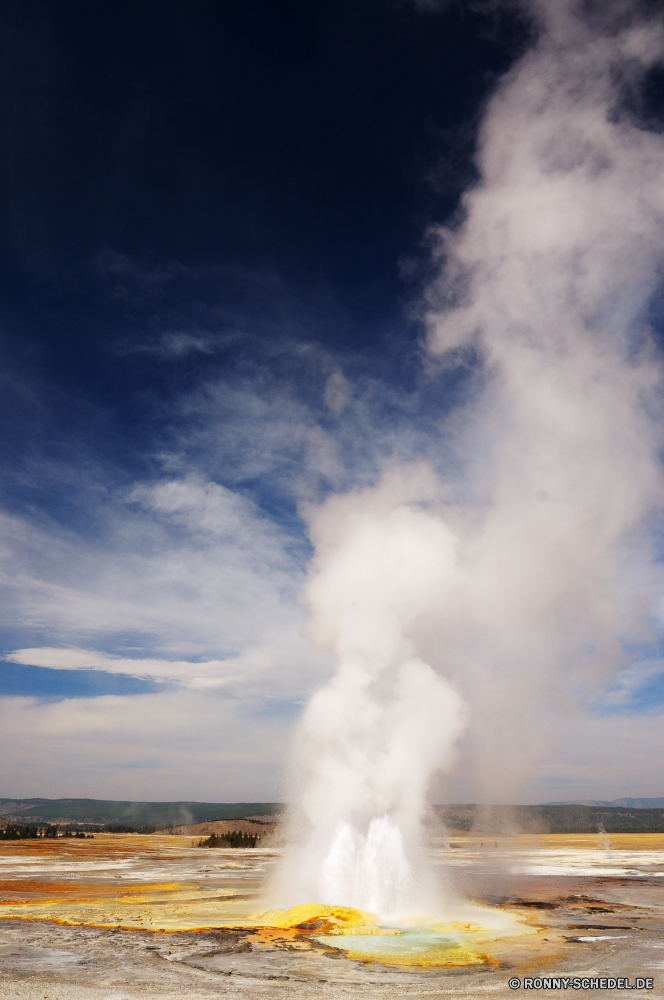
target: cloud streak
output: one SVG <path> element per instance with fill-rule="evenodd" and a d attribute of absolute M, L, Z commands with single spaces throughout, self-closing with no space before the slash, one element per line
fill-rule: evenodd
<path fill-rule="evenodd" d="M 325 670 L 325 662 L 299 634 L 305 615 L 296 598 L 302 583 L 301 544 L 247 498 L 201 476 L 191 475 L 137 484 L 123 495 L 107 498 L 95 512 L 105 528 L 102 537 L 87 540 L 71 532 L 5 515 L 0 520 L 2 544 L 1 575 L 6 621 L 12 620 L 13 635 L 31 634 L 42 641 L 6 653 L 9 662 L 63 670 L 94 670 L 147 678 L 210 691 L 230 699 L 301 700 Z"/>
<path fill-rule="evenodd" d="M 227 801 L 274 801 L 292 722 L 292 715 L 254 712 L 249 704 L 240 710 L 236 701 L 211 698 L 203 691 L 166 691 L 134 697 L 105 696 L 93 699 L 67 699 L 52 703 L 24 697 L 0 698 L 0 748 L 5 758 L 14 761 L 4 786 L 6 794 L 134 798 L 219 800 L 220 789 Z"/>

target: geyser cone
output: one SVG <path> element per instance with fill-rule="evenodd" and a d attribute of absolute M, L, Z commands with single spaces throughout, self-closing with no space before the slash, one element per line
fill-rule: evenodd
<path fill-rule="evenodd" d="M 384 917 L 412 911 L 426 896 L 421 830 L 430 778 L 434 770 L 448 768 L 454 758 L 454 744 L 464 725 L 462 701 L 450 684 L 414 653 L 413 626 L 444 583 L 454 559 L 454 539 L 443 521 L 424 506 L 434 481 L 426 468 L 419 466 L 386 478 L 381 490 L 334 498 L 312 515 L 311 530 L 319 554 L 306 592 L 313 610 L 311 633 L 316 640 L 332 648 L 339 659 L 336 672 L 330 683 L 313 697 L 305 712 L 296 741 L 297 806 L 292 818 L 293 842 L 282 867 L 276 895 L 288 902 L 320 902 L 368 909 Z"/>

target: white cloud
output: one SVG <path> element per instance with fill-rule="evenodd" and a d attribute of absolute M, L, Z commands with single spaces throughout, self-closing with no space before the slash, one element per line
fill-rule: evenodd
<path fill-rule="evenodd" d="M 224 694 L 232 698 L 300 699 L 310 690 L 315 673 L 311 668 L 316 654 L 295 634 L 291 636 L 272 636 L 268 642 L 248 649 L 241 655 L 221 660 L 205 660 L 199 661 L 130 657 L 72 647 L 39 647 L 18 649 L 4 654 L 2 658 L 8 662 L 57 670 L 89 670 L 153 680 L 161 682 L 174 682 L 184 687 L 194 689 L 223 689 Z"/>
<path fill-rule="evenodd" d="M 227 655 L 263 639 L 267 634 L 299 629 L 303 614 L 295 603 L 302 571 L 290 552 L 291 539 L 243 498 L 201 480 L 168 481 L 149 486 L 137 486 L 128 497 L 111 497 L 94 512 L 104 525 L 104 537 L 88 540 L 51 524 L 39 526 L 14 516 L 0 515 L 0 586 L 3 590 L 5 625 L 43 631 L 66 641 L 67 645 L 80 645 L 80 637 L 143 636 L 137 642 L 170 655 Z"/>
<path fill-rule="evenodd" d="M 133 350 L 156 354 L 166 358 L 179 359 L 193 353 L 212 354 L 218 345 L 217 340 L 208 334 L 202 333 L 194 334 L 178 331 L 174 332 L 162 333 L 155 343 L 138 345 Z"/>
<path fill-rule="evenodd" d="M 6 654 L 7 661 L 57 669 L 94 670 L 146 678 L 219 694 L 227 699 L 302 702 L 327 672 L 327 661 L 299 634 L 306 615 L 297 598 L 303 578 L 299 544 L 246 498 L 199 476 L 137 484 L 127 495 L 108 497 L 95 513 L 104 522 L 104 536 L 90 541 L 49 524 L 38 526 L 16 517 L 0 514 L 0 580 L 3 626 L 34 641 Z"/>
<path fill-rule="evenodd" d="M 59 670 L 92 670 L 163 681 L 168 680 L 176 681 L 186 686 L 223 686 L 234 676 L 229 670 L 229 664 L 238 664 L 233 660 L 224 661 L 219 660 L 196 662 L 177 660 L 170 661 L 151 658 L 132 658 L 77 648 L 49 647 L 37 647 L 15 650 L 3 655 L 4 661 Z"/>
<path fill-rule="evenodd" d="M 11 771 L 6 775 L 3 794 L 119 798 L 151 800 L 188 799 L 211 801 L 272 801 L 282 796 L 281 773 L 287 749 L 291 715 L 256 713 L 234 701 L 220 701 L 202 693 L 187 691 L 128 697 L 109 696 L 93 699 L 72 699 L 48 704 L 29 698 L 0 698 L 0 752 L 5 761 L 11 760 Z"/>
<path fill-rule="evenodd" d="M 327 406 L 337 415 L 341 414 L 347 407 L 352 397 L 352 387 L 340 369 L 335 369 L 331 374 L 328 379 L 325 387 L 324 400 Z"/>

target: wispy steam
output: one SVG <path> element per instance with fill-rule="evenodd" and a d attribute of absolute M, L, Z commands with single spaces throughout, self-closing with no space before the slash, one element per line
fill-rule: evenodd
<path fill-rule="evenodd" d="M 306 593 L 311 609 L 310 636 L 339 658 L 335 676 L 307 707 L 297 745 L 302 841 L 291 853 L 288 876 L 297 898 L 370 907 L 384 913 L 408 909 L 417 894 L 417 839 L 429 781 L 435 769 L 449 767 L 463 724 L 462 696 L 470 705 L 472 740 L 487 799 L 516 794 L 529 751 L 526 717 L 544 693 L 566 698 L 620 663 L 627 643 L 648 640 L 656 575 L 647 528 L 662 498 L 659 414 L 662 371 L 648 328 L 648 306 L 660 280 L 664 249 L 664 138 L 640 126 L 626 108 L 646 70 L 663 57 L 664 33 L 660 22 L 635 20 L 634 6 L 620 2 L 601 6 L 536 1 L 528 6 L 539 27 L 539 39 L 501 82 L 486 110 L 477 148 L 478 184 L 466 193 L 456 225 L 433 230 L 440 275 L 426 291 L 427 348 L 446 365 L 469 365 L 475 373 L 472 399 L 446 430 L 463 462 L 463 474 L 448 484 L 421 467 L 393 469 L 376 488 L 332 499 L 309 515 L 316 555 Z"/>
<path fill-rule="evenodd" d="M 424 466 L 395 470 L 378 488 L 331 499 L 311 514 L 310 531 L 316 550 L 313 573 L 305 592 L 312 610 L 309 634 L 321 647 L 332 650 L 339 660 L 334 678 L 308 704 L 296 748 L 301 809 L 294 822 L 312 834 L 293 850 L 285 865 L 282 892 L 292 900 L 312 899 L 352 905 L 383 914 L 399 912 L 417 903 L 420 829 L 431 771 L 452 763 L 455 742 L 464 725 L 462 702 L 453 687 L 420 658 L 413 636 L 419 618 L 432 611 L 451 578 L 456 557 L 454 537 L 442 519 L 431 515 L 422 504 L 437 487 L 429 471 Z"/>
<path fill-rule="evenodd" d="M 495 734 L 492 752 L 499 752 L 518 714 L 529 707 L 528 695 L 564 675 L 563 686 L 569 688 L 569 676 L 617 665 L 626 639 L 645 638 L 653 574 L 646 532 L 648 520 L 661 501 L 660 429 L 657 423 L 662 370 L 650 338 L 646 310 L 660 278 L 664 228 L 664 143 L 660 135 L 641 129 L 625 110 L 624 97 L 663 51 L 660 23 L 620 23 L 626 4 L 608 5 L 604 24 L 575 15 L 579 4 L 534 5 L 542 26 L 540 40 L 503 80 L 488 108 L 478 144 L 479 185 L 465 195 L 461 225 L 437 231 L 442 276 L 428 291 L 429 348 L 449 362 L 477 358 L 480 384 L 459 439 L 468 460 L 466 486 L 473 522 L 462 529 L 466 573 L 457 622 L 467 619 L 458 670 L 475 670 L 475 699 L 484 716 L 483 740 Z"/>

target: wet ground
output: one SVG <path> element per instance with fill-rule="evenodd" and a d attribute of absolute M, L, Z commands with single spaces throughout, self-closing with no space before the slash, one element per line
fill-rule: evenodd
<path fill-rule="evenodd" d="M 305 907 L 286 912 L 268 911 L 264 885 L 279 853 L 275 850 L 211 850 L 196 848 L 193 838 L 169 836 L 99 835 L 95 839 L 0 843 L 0 998 L 44 1000 L 135 1000 L 139 998 L 282 997 L 473 997 L 610 995 L 664 997 L 664 835 L 514 837 L 505 839 L 467 837 L 432 843 L 430 856 L 460 899 L 436 917 L 402 926 L 381 926 L 371 915 L 339 908 Z M 653 979 L 653 989 L 583 989 L 583 980 L 602 979 Z M 536 989 L 542 977 L 562 980 L 560 985 Z M 507 981 L 516 976 L 522 984 L 512 991 Z"/>

